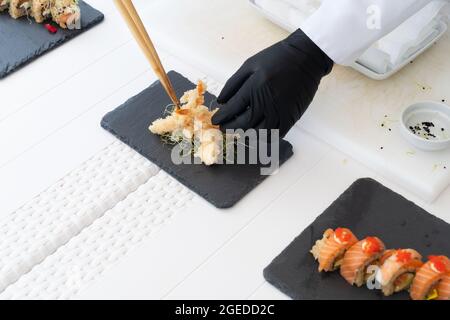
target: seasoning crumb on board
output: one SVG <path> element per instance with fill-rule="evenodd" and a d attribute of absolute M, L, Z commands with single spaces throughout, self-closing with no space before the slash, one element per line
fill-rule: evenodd
<path fill-rule="evenodd" d="M 420 89 L 424 91 L 428 90 L 432 90 L 432 87 L 428 85 L 424 84 L 423 84 L 416 82 L 416 84 Z"/>
<path fill-rule="evenodd" d="M 433 167 L 433 169 L 431 170 L 435 171 L 439 169 L 446 170 L 447 170 L 447 166 L 442 164 L 434 164 Z"/>
<path fill-rule="evenodd" d="M 393 132 L 392 131 L 391 125 L 398 122 L 398 120 L 394 120 L 390 119 L 388 115 L 384 115 L 384 119 L 381 123 L 380 125 L 382 128 L 386 128 L 389 132 Z"/>

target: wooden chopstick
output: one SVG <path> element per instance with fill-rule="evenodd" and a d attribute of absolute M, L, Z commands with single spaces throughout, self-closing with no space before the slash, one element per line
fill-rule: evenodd
<path fill-rule="evenodd" d="M 126 22 L 135 39 L 141 48 L 151 66 L 173 103 L 178 108 L 180 104 L 171 82 L 167 75 L 155 48 L 131 0 L 114 0 L 116 5 Z"/>

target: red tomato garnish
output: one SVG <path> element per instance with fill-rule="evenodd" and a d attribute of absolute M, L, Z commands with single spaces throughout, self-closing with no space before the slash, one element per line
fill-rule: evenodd
<path fill-rule="evenodd" d="M 431 264 L 431 268 L 438 273 L 444 273 L 448 271 L 448 264 L 446 260 L 446 257 L 442 256 L 429 256 L 429 260 Z"/>
<path fill-rule="evenodd" d="M 57 28 L 56 27 L 52 25 L 47 23 L 48 24 L 44 24 L 44 26 L 50 33 L 55 34 L 57 32 Z"/>
<path fill-rule="evenodd" d="M 406 263 L 412 260 L 412 256 L 411 252 L 409 252 L 405 250 L 398 250 L 396 254 L 396 258 L 398 262 Z"/>
<path fill-rule="evenodd" d="M 350 230 L 346 228 L 337 228 L 335 231 L 335 237 L 342 243 L 346 243 L 350 241 L 352 237 L 352 234 Z"/>
<path fill-rule="evenodd" d="M 372 237 L 367 237 L 363 242 L 362 244 L 362 248 L 365 254 L 370 254 L 381 252 L 382 248 L 380 241 L 379 242 L 378 238 Z"/>

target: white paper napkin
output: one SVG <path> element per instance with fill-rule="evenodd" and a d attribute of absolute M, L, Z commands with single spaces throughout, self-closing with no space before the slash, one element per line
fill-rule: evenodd
<path fill-rule="evenodd" d="M 411 49 L 416 49 L 425 40 L 433 34 L 437 32 L 436 27 L 442 17 L 441 13 L 443 9 L 449 2 L 437 0 L 432 2 L 419 12 L 404 23 L 391 33 L 379 41 L 376 45 L 380 50 L 386 52 L 390 57 L 390 61 L 392 65 L 396 65 L 402 62 L 407 57 L 407 53 L 411 51 Z"/>

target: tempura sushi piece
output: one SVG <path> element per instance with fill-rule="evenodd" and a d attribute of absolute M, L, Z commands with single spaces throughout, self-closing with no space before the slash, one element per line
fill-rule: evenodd
<path fill-rule="evenodd" d="M 450 272 L 446 274 L 439 283 L 437 287 L 437 289 L 438 295 L 437 300 L 450 300 Z"/>
<path fill-rule="evenodd" d="M 210 110 L 204 104 L 204 95 L 206 91 L 206 85 L 201 81 L 199 81 L 196 88 L 188 91 L 181 97 L 180 101 L 182 105 L 177 109 L 172 110 L 169 115 L 162 119 L 157 119 L 149 126 L 149 130 L 154 134 L 171 136 L 171 141 L 176 141 L 180 140 L 193 143 L 194 156 L 200 159 L 205 165 L 212 165 L 218 163 L 221 158 L 223 147 L 224 137 L 218 126 L 212 124 L 212 117 L 217 110 Z"/>
<path fill-rule="evenodd" d="M 9 12 L 12 18 L 17 19 L 23 16 L 25 16 L 29 14 L 31 7 L 31 0 L 10 0 Z"/>
<path fill-rule="evenodd" d="M 428 261 L 418 270 L 411 287 L 411 298 L 414 300 L 434 300 L 439 298 L 440 294 L 438 289 L 442 280 L 446 280 L 441 288 L 443 291 L 443 297 L 448 294 L 447 278 L 450 271 L 450 260 L 444 256 L 430 256 Z"/>
<path fill-rule="evenodd" d="M 10 4 L 10 0 L 0 0 L 0 12 L 2 12 L 8 9 L 9 9 Z"/>
<path fill-rule="evenodd" d="M 349 284 L 361 287 L 366 282 L 367 276 L 367 268 L 378 261 L 382 256 L 385 250 L 385 245 L 378 237 L 368 237 L 356 243 L 345 253 L 340 270 L 340 272 L 343 277 Z"/>
<path fill-rule="evenodd" d="M 199 135 L 199 145 L 197 150 L 193 156 L 200 158 L 205 165 L 209 166 L 214 164 L 218 162 L 219 156 L 221 155 L 223 144 L 223 136 L 222 132 L 218 129 L 212 129 L 202 130 Z"/>
<path fill-rule="evenodd" d="M 77 0 L 55 0 L 53 5 L 51 9 L 51 14 L 54 22 L 55 22 L 62 28 L 74 29 L 81 21 L 81 15 Z"/>
<path fill-rule="evenodd" d="M 343 261 L 344 256 L 347 250 L 355 244 L 358 240 L 354 234 L 348 228 L 337 228 L 336 230 L 328 229 L 325 232 L 322 239 L 316 241 L 310 252 L 311 252 L 316 260 L 320 263 L 318 268 L 319 272 L 325 271 L 326 272 L 333 271 L 339 269 Z"/>
<path fill-rule="evenodd" d="M 37 23 L 42 23 L 46 20 L 50 18 L 51 18 L 51 9 L 55 2 L 55 0 L 32 0 L 31 9 L 31 14 Z"/>
<path fill-rule="evenodd" d="M 396 250 L 387 250 L 380 260 L 381 266 L 376 275 L 376 280 L 381 286 L 382 291 L 385 296 L 389 296 L 395 293 L 406 290 L 410 287 L 416 272 L 423 264 L 421 255 L 415 249 L 400 249 Z"/>

